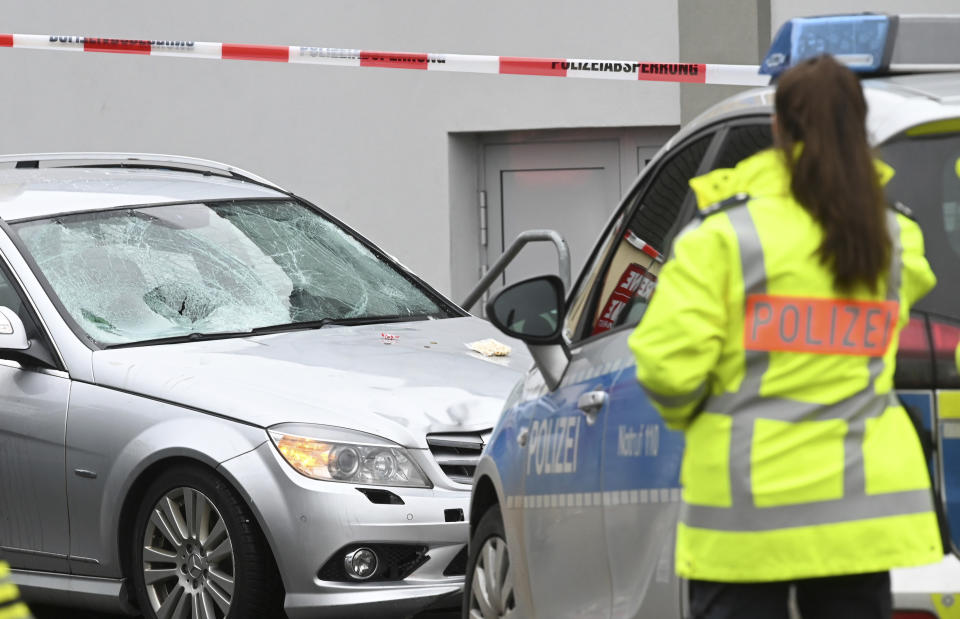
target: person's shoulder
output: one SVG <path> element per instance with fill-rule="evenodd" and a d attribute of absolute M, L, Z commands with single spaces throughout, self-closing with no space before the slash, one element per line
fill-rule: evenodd
<path fill-rule="evenodd" d="M 893 201 L 888 204 L 890 210 L 897 214 L 902 216 L 912 222 L 916 223 L 916 215 L 912 209 L 900 201 Z"/>
<path fill-rule="evenodd" d="M 702 208 L 698 209 L 698 217 L 702 221 L 721 212 L 725 212 L 738 207 L 746 206 L 751 199 L 749 194 L 745 193 L 738 193 L 730 197 L 710 204 Z"/>

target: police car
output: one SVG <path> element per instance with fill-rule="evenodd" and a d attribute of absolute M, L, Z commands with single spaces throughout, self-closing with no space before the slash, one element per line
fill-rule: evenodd
<path fill-rule="evenodd" d="M 672 138 L 643 172 L 611 218 L 573 288 L 568 291 L 551 275 L 524 281 L 503 290 L 489 305 L 491 320 L 506 333 L 525 340 L 536 362 L 512 393 L 477 469 L 471 503 L 471 536 L 464 614 L 470 617 L 683 617 L 686 603 L 684 584 L 673 574 L 674 529 L 681 497 L 679 474 L 684 441 L 681 433 L 669 431 L 637 384 L 627 337 L 641 319 L 674 236 L 695 214 L 695 203 L 687 181 L 712 169 L 729 167 L 772 144 L 773 86 L 742 93 L 711 108 Z M 887 188 L 890 200 L 909 204 L 924 231 L 928 257 L 941 283 L 917 305 L 901 337 L 895 382 L 926 444 L 950 554 L 938 565 L 893 572 L 893 585 L 898 618 L 954 617 L 960 593 L 960 565 L 955 556 L 960 545 L 960 380 L 953 355 L 960 339 L 960 299 L 952 282 L 960 268 L 960 71 L 960 17 L 861 15 L 791 20 L 778 34 L 761 70 L 772 74 L 805 58 L 829 51 L 864 75 L 863 84 L 869 107 L 868 129 L 881 157 L 897 171 Z"/>

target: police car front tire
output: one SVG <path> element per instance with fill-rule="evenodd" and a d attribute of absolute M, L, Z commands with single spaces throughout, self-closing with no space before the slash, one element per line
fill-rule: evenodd
<path fill-rule="evenodd" d="M 513 575 L 501 512 L 499 505 L 494 505 L 483 514 L 471 539 L 468 566 L 466 576 L 463 615 L 465 619 L 502 619 L 516 616 L 516 605 Z"/>

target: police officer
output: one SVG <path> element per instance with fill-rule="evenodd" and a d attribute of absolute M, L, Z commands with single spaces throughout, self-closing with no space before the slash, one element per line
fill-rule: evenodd
<path fill-rule="evenodd" d="M 683 502 L 677 530 L 676 571 L 690 582 L 690 608 L 694 618 L 787 619 L 789 587 L 793 586 L 804 618 L 886 618 L 892 615 L 889 568 L 937 562 L 943 557 L 926 464 L 909 418 L 891 392 L 898 336 L 908 319 L 910 307 L 934 286 L 935 278 L 925 258 L 920 228 L 906 215 L 885 204 L 882 187 L 894 171 L 871 157 L 865 126 L 866 103 L 857 77 L 829 56 L 821 56 L 783 73 L 775 95 L 774 148 L 691 181 L 703 216 L 678 237 L 646 315 L 628 342 L 636 357 L 638 379 L 670 428 L 685 431 L 686 445 L 682 467 Z"/>
<path fill-rule="evenodd" d="M 30 619 L 30 612 L 26 605 L 20 601 L 19 593 L 17 587 L 8 580 L 10 573 L 9 566 L 0 560 L 0 619 Z"/>

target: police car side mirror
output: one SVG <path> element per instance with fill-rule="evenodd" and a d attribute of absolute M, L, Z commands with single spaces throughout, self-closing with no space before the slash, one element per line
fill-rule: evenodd
<path fill-rule="evenodd" d="M 562 335 L 563 322 L 565 315 L 563 282 L 556 276 L 546 275 L 525 280 L 509 286 L 501 291 L 487 304 L 486 313 L 492 324 L 507 335 L 525 341 L 549 390 L 557 389 L 569 363 L 570 355 Z"/>
<path fill-rule="evenodd" d="M 530 344 L 551 344 L 560 343 L 563 314 L 564 291 L 562 281 L 554 275 L 547 275 L 518 282 L 500 291 L 487 305 L 487 315 L 495 326 L 506 334 Z"/>

